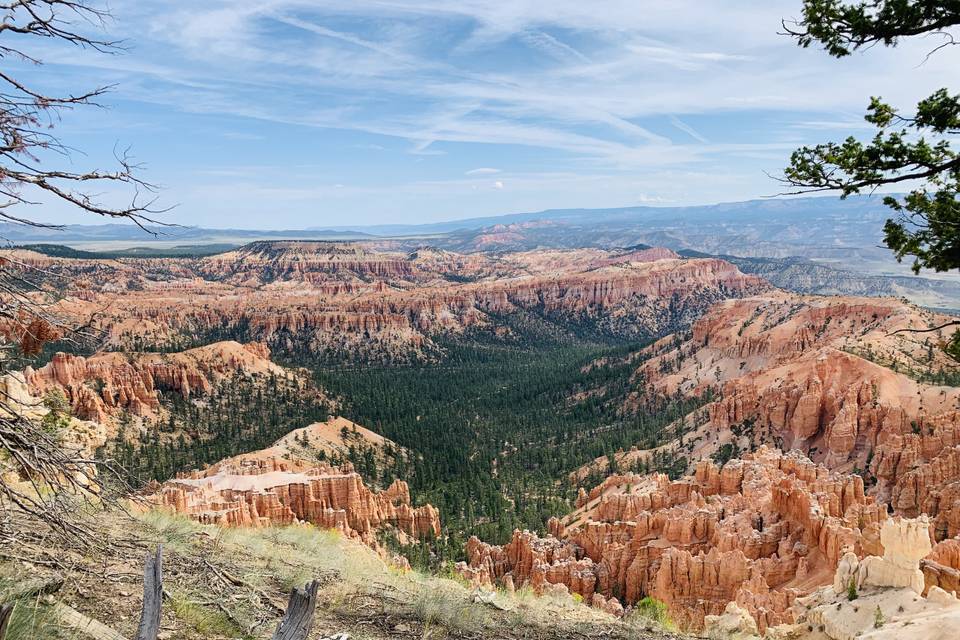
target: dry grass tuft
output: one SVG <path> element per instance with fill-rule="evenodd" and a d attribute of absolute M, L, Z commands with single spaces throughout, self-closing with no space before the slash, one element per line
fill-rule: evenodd
<path fill-rule="evenodd" d="M 11 576 L 0 575 L 0 603 L 7 604 L 14 603 L 14 609 L 6 631 L 5 640 L 60 640 L 73 639 L 74 635 L 61 627 L 54 609 L 42 597 L 26 598 L 15 598 L 17 583 Z"/>

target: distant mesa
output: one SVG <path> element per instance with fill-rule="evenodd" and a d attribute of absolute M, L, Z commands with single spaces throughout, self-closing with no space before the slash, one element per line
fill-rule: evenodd
<path fill-rule="evenodd" d="M 509 338 L 511 330 L 497 318 L 538 314 L 546 331 L 581 331 L 584 326 L 602 335 L 641 339 L 661 336 L 687 325 L 719 300 L 762 292 L 771 288 L 763 279 L 744 274 L 728 262 L 712 258 L 690 260 L 664 248 L 544 250 L 505 254 L 480 253 L 462 254 L 421 246 L 411 248 L 398 242 L 352 243 L 276 241 L 252 243 L 236 250 L 199 258 L 67 259 L 21 250 L 10 253 L 19 262 L 67 275 L 75 286 L 60 306 L 64 314 L 84 317 L 101 310 L 97 323 L 110 349 L 174 351 L 207 335 L 261 341 L 272 349 L 385 361 L 433 358 L 440 350 L 436 337 L 488 331 Z"/>

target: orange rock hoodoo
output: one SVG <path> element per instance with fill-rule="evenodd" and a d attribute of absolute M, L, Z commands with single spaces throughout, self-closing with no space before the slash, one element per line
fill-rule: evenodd
<path fill-rule="evenodd" d="M 920 563 L 920 567 L 924 574 L 925 586 L 927 590 L 936 586 L 948 592 L 955 592 L 960 596 L 960 538 L 953 538 L 941 542 L 935 545 L 931 553 Z"/>
<path fill-rule="evenodd" d="M 878 479 L 878 496 L 888 501 L 897 512 L 910 518 L 925 513 L 933 520 L 934 538 L 938 541 L 960 536 L 960 412 L 950 412 L 945 414 L 913 420 L 908 427 L 896 432 L 881 432 L 870 469 Z M 955 554 L 954 567 L 960 568 L 960 555 Z"/>
<path fill-rule="evenodd" d="M 613 476 L 585 496 L 586 502 L 571 517 L 550 522 L 551 537 L 542 539 L 528 532 L 515 531 L 512 541 L 503 547 L 487 545 L 472 537 L 467 546 L 468 562 L 458 566 L 462 574 L 477 583 L 508 582 L 541 590 L 548 584 L 559 584 L 591 601 L 595 593 L 607 598 L 616 597 L 629 606 L 648 594 L 668 603 L 671 615 L 684 626 L 701 627 L 705 615 L 720 615 L 731 600 L 750 611 L 762 629 L 791 620 L 790 606 L 795 598 L 831 581 L 837 562 L 847 549 L 861 556 L 880 553 L 879 526 L 887 516 L 886 508 L 865 495 L 861 476 L 836 474 L 795 452 L 785 454 L 764 447 L 720 468 L 707 460 L 698 464 L 694 475 L 672 482 L 663 474 Z"/>
<path fill-rule="evenodd" d="M 685 435 L 668 446 L 691 461 L 708 457 L 726 443 L 744 451 L 763 443 L 786 450 L 797 449 L 829 469 L 844 472 L 866 468 L 876 497 L 904 517 L 931 516 L 935 541 L 960 536 L 960 388 L 923 382 L 921 377 L 955 367 L 935 345 L 949 334 L 901 332 L 941 325 L 945 318 L 895 299 L 883 299 L 798 296 L 782 292 L 720 303 L 695 324 L 687 339 L 665 338 L 647 350 L 650 357 L 637 372 L 653 394 L 699 393 L 711 385 L 720 397 L 674 426 Z M 650 454 L 639 451 L 621 455 L 622 464 Z"/>
<path fill-rule="evenodd" d="M 184 337 L 232 331 L 274 345 L 296 340 L 302 348 L 323 351 L 328 349 L 407 357 L 414 351 L 429 349 L 436 334 L 496 325 L 491 316 L 536 308 L 561 321 L 597 323 L 604 331 L 625 335 L 659 336 L 692 320 L 717 300 L 759 292 L 770 288 L 761 278 L 744 274 L 731 264 L 718 259 L 684 259 L 667 249 L 539 251 L 503 254 L 459 254 L 426 248 L 403 250 L 388 241 L 364 243 L 258 242 L 237 250 L 201 259 L 129 260 L 58 260 L 31 254 L 28 258 L 44 263 L 46 268 L 67 272 L 83 285 L 62 304 L 64 314 L 88 315 L 93 307 L 108 307 L 100 322 L 110 344 L 123 348 L 138 343 L 177 347 Z M 107 306 L 122 291 L 123 305 Z"/>
<path fill-rule="evenodd" d="M 573 589 L 613 586 L 628 604 L 646 593 L 665 600 L 680 621 L 699 627 L 705 614 L 720 615 L 731 600 L 755 617 L 760 628 L 791 620 L 790 601 L 827 581 L 844 547 L 859 555 L 879 555 L 877 526 L 890 512 L 910 518 L 927 514 L 933 551 L 920 563 L 927 588 L 958 589 L 960 578 L 960 388 L 926 383 L 956 366 L 936 347 L 949 333 L 899 331 L 942 325 L 945 318 L 895 299 L 820 297 L 775 292 L 718 304 L 692 326 L 690 333 L 663 338 L 639 355 L 637 395 L 699 394 L 712 387 L 716 399 L 671 426 L 676 438 L 661 448 L 691 462 L 696 474 L 675 484 L 656 480 L 657 491 L 639 486 L 653 481 L 615 476 L 589 493 L 581 490 L 572 523 L 555 523 L 551 529 L 562 541 L 526 543 L 522 533 L 500 552 L 473 543 L 466 573 L 481 581 L 515 571 L 506 550 L 525 546 L 540 551 L 540 562 L 551 566 L 547 580 L 559 577 L 564 558 L 591 562 L 595 580 L 562 578 Z M 714 465 L 703 461 L 719 451 L 748 451 L 765 444 L 793 452 L 782 457 L 763 447 L 722 468 L 719 493 L 706 479 Z M 783 463 L 802 454 L 821 466 L 806 463 L 796 469 L 816 468 L 817 485 L 807 482 L 809 472 L 787 471 Z M 685 504 L 666 498 L 662 486 L 692 486 L 696 491 Z M 633 450 L 616 454 L 621 467 L 649 460 L 653 452 Z M 773 454 L 787 478 L 755 467 Z M 745 481 L 749 475 L 774 479 L 760 494 Z M 734 469 L 755 469 L 728 486 L 722 479 Z M 631 511 L 624 507 L 641 498 L 644 507 Z M 745 508 L 734 506 L 744 497 L 750 504 Z M 866 498 L 860 469 L 870 489 Z M 590 466 L 571 476 L 581 479 Z M 829 478 L 830 490 L 820 483 Z"/>
<path fill-rule="evenodd" d="M 159 391 L 170 391 L 186 399 L 208 394 L 218 380 L 239 371 L 250 373 L 282 372 L 280 367 L 270 362 L 268 348 L 260 343 L 241 344 L 234 342 L 220 342 L 183 352 L 167 354 L 144 353 L 131 356 L 116 352 L 102 352 L 87 358 L 61 353 L 56 353 L 50 362 L 37 370 L 28 367 L 23 373 L 32 394 L 40 396 L 57 387 L 63 391 L 71 405 L 73 414 L 82 419 L 104 422 L 120 408 L 140 416 L 150 415 L 160 407 Z"/>
<path fill-rule="evenodd" d="M 653 392 L 668 395 L 678 392 L 696 394 L 712 386 L 720 397 L 705 408 L 706 422 L 691 417 L 686 423 L 695 430 L 686 436 L 687 458 L 705 458 L 727 441 L 744 449 L 763 441 L 786 450 L 798 449 L 831 469 L 846 471 L 871 465 L 885 484 L 919 464 L 943 455 L 937 467 L 913 472 L 955 479 L 958 469 L 948 456 L 957 442 L 957 409 L 960 405 L 960 388 L 918 383 L 916 374 L 954 366 L 934 345 L 946 335 L 897 332 L 903 329 L 921 329 L 942 323 L 943 317 L 893 299 L 818 297 L 778 293 L 720 303 L 695 323 L 687 338 L 667 337 L 645 351 L 650 358 L 638 371 Z M 935 498 L 882 486 L 881 497 L 893 494 L 894 506 L 911 518 L 919 514 L 919 501 L 936 502 Z"/>
<path fill-rule="evenodd" d="M 349 464 L 342 467 L 314 466 L 274 457 L 262 458 L 250 455 L 223 461 L 203 471 L 182 476 L 163 484 L 152 500 L 163 506 L 205 524 L 258 527 L 308 522 L 323 528 L 331 528 L 376 548 L 376 531 L 390 525 L 404 536 L 420 538 L 440 535 L 439 512 L 432 506 L 412 507 L 407 483 L 397 480 L 386 490 L 378 493 L 370 490 Z"/>

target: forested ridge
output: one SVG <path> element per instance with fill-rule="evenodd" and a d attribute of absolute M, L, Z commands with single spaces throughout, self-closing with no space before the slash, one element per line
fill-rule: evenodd
<path fill-rule="evenodd" d="M 597 458 L 632 446 L 653 447 L 665 440 L 663 428 L 702 404 L 704 399 L 645 397 L 643 380 L 633 377 L 639 363 L 632 356 L 643 345 L 604 335 L 586 323 L 558 324 L 532 314 L 497 320 L 510 331 L 506 337 L 484 330 L 436 338 L 440 358 L 387 363 L 357 357 L 332 365 L 326 355 L 289 347 L 273 356 L 287 367 L 305 367 L 314 378 L 305 390 L 284 377 L 236 375 L 220 384 L 208 397 L 186 401 L 175 394 L 162 394 L 168 417 L 147 423 L 139 435 L 131 436 L 132 419 L 124 419 L 117 441 L 100 452 L 116 460 L 136 486 L 267 446 L 294 429 L 329 417 L 329 404 L 318 390 L 338 403 L 337 413 L 390 439 L 412 455 L 375 456 L 368 446 L 358 442 L 331 462 L 349 459 L 371 486 L 386 487 L 395 477 L 409 481 L 415 504 L 431 503 L 439 509 L 444 528 L 443 540 L 405 550 L 414 560 L 438 562 L 459 557 L 464 539 L 472 534 L 493 542 L 506 542 L 515 528 L 543 531 L 547 518 L 570 511 L 577 488 L 566 480 L 569 473 Z M 684 470 L 687 462 L 664 455 L 650 465 L 676 476 Z M 643 401 L 637 411 L 624 411 L 627 395 L 639 391 Z M 318 460 L 329 459 L 318 450 Z"/>
<path fill-rule="evenodd" d="M 133 420 L 129 414 L 122 414 L 117 438 L 101 450 L 100 456 L 114 459 L 132 485 L 140 487 L 152 480 L 163 481 L 185 471 L 202 468 L 225 458 L 270 446 L 274 441 L 297 428 L 314 422 L 326 420 L 329 415 L 329 404 L 313 390 L 305 389 L 292 380 L 274 375 L 258 376 L 237 373 L 218 384 L 215 390 L 202 399 L 184 400 L 179 394 L 171 393 L 162 396 L 169 415 L 164 419 L 146 420 L 140 434 L 132 434 Z"/>

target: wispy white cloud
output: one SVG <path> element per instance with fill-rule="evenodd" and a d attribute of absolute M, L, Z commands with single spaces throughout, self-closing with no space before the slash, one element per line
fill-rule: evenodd
<path fill-rule="evenodd" d="M 348 148 L 385 152 L 364 155 L 365 161 L 394 162 L 403 170 L 415 162 L 441 176 L 466 176 L 464 191 L 479 185 L 509 208 L 593 189 L 598 200 L 616 194 L 631 203 L 648 196 L 688 202 L 698 191 L 703 198 L 760 195 L 769 184 L 761 169 L 776 170 L 795 146 L 863 129 L 861 114 L 869 95 L 880 94 L 898 104 L 908 104 L 936 88 L 960 84 L 960 51 L 946 49 L 919 68 L 930 43 L 905 42 L 896 50 L 878 49 L 839 61 L 777 35 L 781 19 L 798 14 L 799 0 L 736 4 L 717 0 L 608 0 L 601 9 L 583 0 L 519 1 L 481 0 L 215 0 L 112 0 L 118 34 L 135 44 L 129 56 L 79 56 L 69 48 L 47 48 L 41 57 L 53 64 L 44 70 L 76 84 L 118 82 L 122 98 L 167 113 L 244 119 L 254 125 L 225 124 L 219 136 L 238 142 L 276 139 L 259 131 L 259 126 L 296 127 L 350 137 Z M 550 180 L 551 194 L 525 189 L 517 157 L 556 173 L 573 171 L 580 179 Z M 388 197 L 357 186 L 315 192 L 291 185 L 291 193 L 362 200 Z M 663 176 L 682 182 L 664 193 L 656 182 L 629 187 L 628 175 Z M 510 167 L 509 189 L 491 189 L 489 165 Z M 406 193 L 443 200 L 419 183 Z M 726 187 L 702 180 L 710 172 L 727 180 Z M 371 170 L 360 164 L 353 169 L 359 177 Z"/>
<path fill-rule="evenodd" d="M 796 12 L 792 2 L 774 2 L 762 9 L 733 7 L 727 3 L 677 2 L 676 11 L 699 17 L 696 21 L 680 21 L 656 3 L 612 2 L 601 12 L 572 0 L 558 0 L 546 11 L 536 3 L 473 2 L 396 0 L 357 3 L 335 0 L 320 7 L 305 0 L 211 2 L 203 6 L 172 0 L 173 11 L 152 14 L 141 6 L 138 18 L 150 21 L 155 39 L 188 56 L 201 57 L 210 68 L 186 68 L 186 75 L 166 67 L 142 69 L 168 83 L 195 76 L 196 91 L 182 91 L 183 108 L 210 112 L 219 108 L 229 113 L 363 131 L 382 130 L 411 141 L 417 154 L 426 150 L 425 135 L 435 141 L 473 141 L 476 125 L 488 125 L 493 144 L 543 145 L 577 154 L 619 154 L 619 145 L 669 145 L 671 141 L 637 122 L 647 116 L 673 113 L 717 113 L 748 109 L 801 110 L 848 107 L 868 94 L 865 81 L 847 82 L 850 77 L 863 76 L 863 64 L 849 64 L 850 74 L 823 55 L 811 56 L 775 33 L 780 18 Z M 431 41 L 456 46 L 448 37 L 466 23 L 474 46 L 494 50 L 512 36 L 564 63 L 559 67 L 534 69 L 506 62 L 481 69 L 468 61 L 424 51 L 421 43 Z M 275 29 L 286 26 L 313 38 L 288 49 Z M 591 43 L 591 57 L 545 29 L 560 29 Z M 298 103 L 297 94 L 318 93 L 323 116 Z M 324 22 L 342 23 L 346 15 L 368 26 L 354 33 Z M 405 26 L 403 31 L 385 31 L 381 26 L 386 16 Z M 256 85 L 280 90 L 257 96 Z M 835 82 L 818 68 L 833 66 Z M 702 144 L 705 136 L 680 128 Z M 237 88 L 239 82 L 250 83 L 249 92 Z M 329 99 L 346 104 L 331 108 Z M 392 109 L 379 104 L 389 98 Z M 890 60 L 879 51 L 882 65 Z M 896 65 L 886 75 L 897 76 Z"/>
<path fill-rule="evenodd" d="M 545 53 L 551 57 L 561 62 L 567 62 L 590 63 L 590 59 L 581 52 L 551 35 L 541 31 L 527 31 L 520 36 L 527 44 Z"/>
<path fill-rule="evenodd" d="M 673 126 L 701 143 L 707 144 L 710 142 L 690 126 L 674 115 L 670 115 L 669 118 L 670 122 Z"/>

